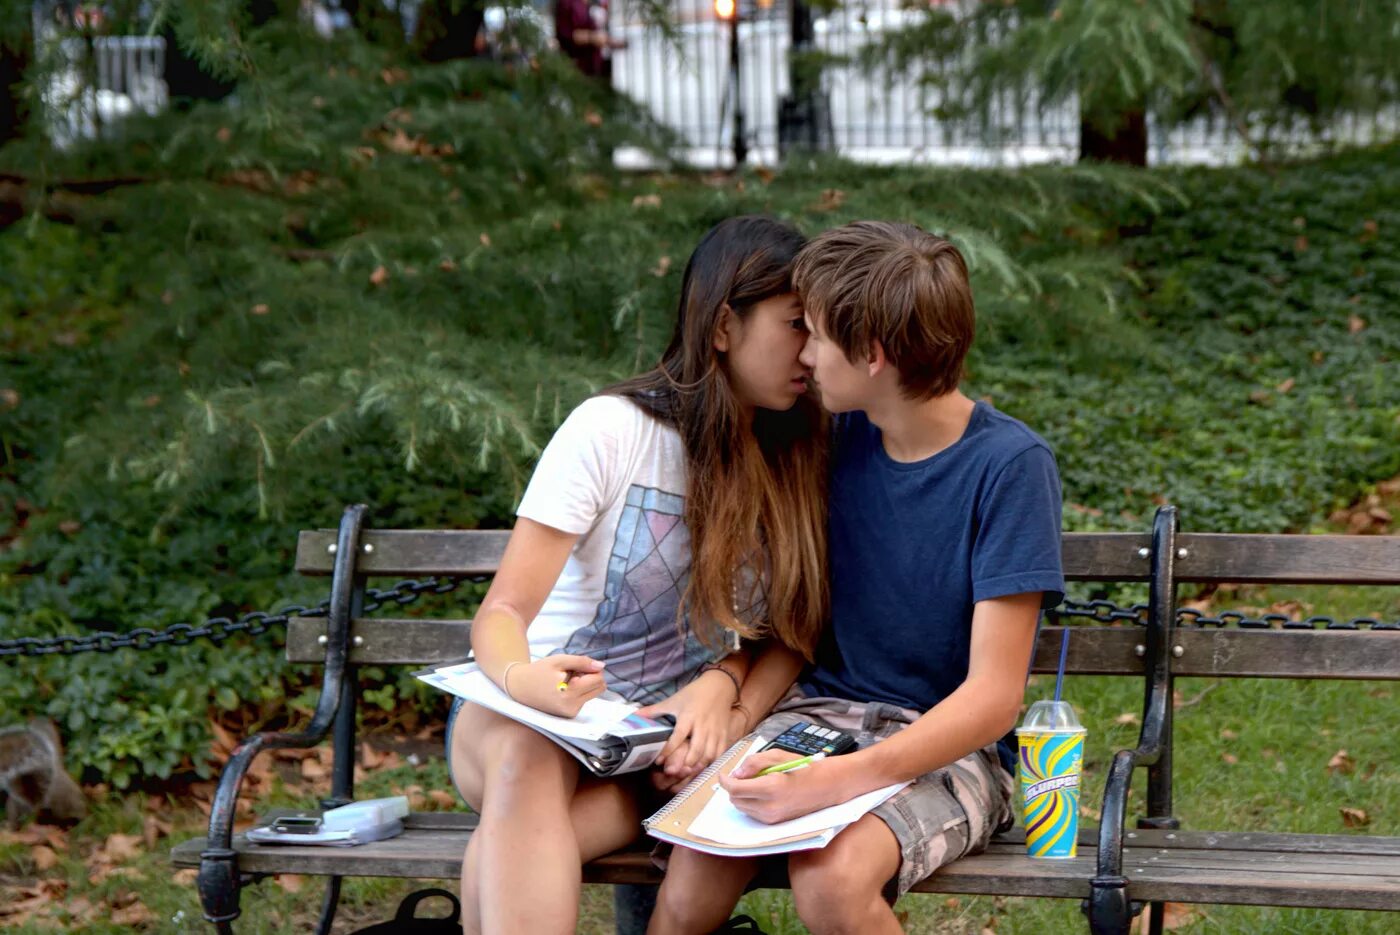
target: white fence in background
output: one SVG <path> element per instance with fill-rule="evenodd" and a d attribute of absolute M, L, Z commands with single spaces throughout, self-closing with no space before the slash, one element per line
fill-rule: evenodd
<path fill-rule="evenodd" d="M 852 65 L 835 65 L 823 72 L 823 90 L 829 103 L 833 146 L 841 155 L 862 162 L 974 165 L 1015 165 L 1074 160 L 1078 153 L 1079 122 L 1076 101 L 1041 108 L 1033 89 L 1000 97 L 990 108 L 986 129 L 969 120 L 940 117 L 937 92 L 919 87 L 916 77 L 884 70 L 866 71 Z M 612 34 L 627 41 L 627 47 L 613 52 L 613 87 L 637 101 L 683 140 L 676 157 L 700 168 L 732 166 L 733 106 L 731 98 L 729 24 L 716 18 L 711 0 L 671 0 L 677 38 L 674 42 L 641 20 L 626 0 L 614 0 Z M 60 146 L 98 135 L 130 113 L 157 113 L 169 103 L 164 76 L 165 40 L 157 36 L 101 36 L 92 40 L 93 63 L 83 39 L 53 39 L 53 31 L 36 12 L 35 36 L 55 44 L 59 65 L 42 94 L 55 141 Z M 737 0 L 745 18 L 739 25 L 740 95 L 751 163 L 772 164 L 778 161 L 778 101 L 789 92 L 790 0 Z M 1218 113 L 1163 130 L 1149 117 L 1149 162 L 1156 164 L 1235 163 L 1249 156 L 1234 129 Z M 870 0 L 814 18 L 814 50 L 836 57 L 853 56 L 888 31 L 908 24 L 917 13 L 901 8 L 902 0 Z M 1300 131 L 1283 136 L 1287 148 L 1298 154 L 1335 145 L 1364 144 L 1400 136 L 1400 109 L 1344 119 L 1315 136 Z M 615 154 L 620 165 L 642 167 L 649 163 L 644 153 L 623 148 Z M 490 7 L 487 23 L 502 19 L 500 8 Z M 546 15 L 528 11 L 544 26 Z M 339 20 L 326 29 L 347 27 Z"/>
<path fill-rule="evenodd" d="M 42 92 L 44 105 L 55 144 L 62 147 L 81 139 L 95 138 L 123 118 L 135 112 L 158 113 L 168 105 L 167 87 L 164 78 L 165 40 L 160 37 L 130 36 L 100 36 L 91 41 L 91 61 L 87 44 L 83 39 L 69 38 L 56 42 L 58 66 Z"/>
<path fill-rule="evenodd" d="M 1076 160 L 1079 146 L 1079 109 L 1073 100 L 1042 108 L 1034 89 L 1002 95 L 990 108 L 986 129 L 967 119 L 940 117 L 937 91 L 920 88 L 916 77 L 881 69 L 869 73 L 854 65 L 832 65 L 823 74 L 823 89 L 829 102 L 834 149 L 842 155 L 862 162 L 976 165 L 1013 165 Z M 718 20 L 707 0 L 674 0 L 678 39 L 673 43 L 620 0 L 615 0 L 612 32 L 628 44 L 613 54 L 613 87 L 644 105 L 658 122 L 674 130 L 684 142 L 676 156 L 698 167 L 732 166 L 733 102 L 731 98 L 729 23 Z M 778 100 L 790 90 L 787 56 L 791 46 L 788 0 L 738 0 L 745 15 L 739 26 L 740 102 L 744 111 L 750 163 L 771 164 L 778 160 Z M 1250 153 L 1222 115 L 1216 114 L 1164 130 L 1149 117 L 1149 162 L 1156 164 L 1225 164 L 1243 161 Z M 902 8 L 902 0 L 872 0 L 814 17 L 814 50 L 834 56 L 853 56 L 889 31 L 909 24 L 919 13 Z M 1338 144 L 1363 144 L 1400 135 L 1400 111 L 1344 119 L 1315 136 L 1299 130 L 1281 135 L 1285 149 L 1300 154 Z M 628 165 L 646 165 L 646 154 L 624 149 L 617 156 Z"/>

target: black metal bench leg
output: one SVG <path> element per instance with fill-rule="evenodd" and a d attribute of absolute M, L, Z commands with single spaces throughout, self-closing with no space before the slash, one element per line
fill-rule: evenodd
<path fill-rule="evenodd" d="M 338 905 L 342 880 L 341 876 L 333 876 L 328 879 L 328 883 L 323 902 L 322 912 L 315 931 L 316 935 L 327 935 L 331 932 Z"/>
<path fill-rule="evenodd" d="M 651 915 L 655 907 L 659 886 L 654 884 L 616 884 L 613 889 L 616 935 L 645 935 Z"/>
<path fill-rule="evenodd" d="M 1128 935 L 1133 915 L 1133 907 L 1128 897 L 1126 877 L 1096 877 L 1091 882 L 1091 895 L 1084 908 L 1089 917 L 1089 925 L 1092 935 Z"/>

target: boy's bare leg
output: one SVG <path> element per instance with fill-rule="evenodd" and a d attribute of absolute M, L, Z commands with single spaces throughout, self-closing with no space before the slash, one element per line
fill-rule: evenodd
<path fill-rule="evenodd" d="M 899 842 L 887 825 L 876 816 L 867 814 L 838 835 L 826 848 L 792 853 L 789 859 L 790 882 L 798 916 L 814 935 L 898 935 L 903 929 L 882 894 L 884 887 L 899 870 L 901 855 Z"/>
<path fill-rule="evenodd" d="M 579 782 L 579 765 L 556 745 L 534 731 L 475 705 L 463 706 L 453 725 L 453 775 L 465 799 L 483 816 L 464 857 L 462 881 L 464 929 L 469 932 L 572 932 L 576 926 L 582 862 L 624 845 L 636 836 L 638 817 L 629 789 L 617 782 Z"/>
<path fill-rule="evenodd" d="M 728 919 L 744 890 L 759 868 L 759 861 L 755 858 L 732 858 L 715 856 L 678 846 L 673 849 L 648 928 L 648 935 L 682 935 L 712 932 Z"/>

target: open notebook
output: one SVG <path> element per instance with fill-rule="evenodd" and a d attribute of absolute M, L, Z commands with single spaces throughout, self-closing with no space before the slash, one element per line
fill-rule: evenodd
<path fill-rule="evenodd" d="M 558 717 L 514 701 L 483 673 L 476 664 L 471 662 L 444 665 L 416 672 L 416 677 L 434 686 L 529 726 L 555 742 L 597 776 L 617 775 L 647 768 L 653 763 L 673 729 L 671 725 L 636 715 L 639 705 L 597 697 L 586 702 L 575 718 Z"/>
<path fill-rule="evenodd" d="M 766 740 L 760 737 L 742 739 L 691 781 L 668 804 L 642 823 L 648 834 L 661 840 L 720 856 L 756 856 L 825 847 L 840 831 L 907 785 L 899 783 L 869 792 L 848 801 L 785 822 L 765 824 L 743 814 L 732 805 L 727 792 L 719 786 L 717 779 L 721 772 L 728 776 L 749 755 L 762 747 Z"/>

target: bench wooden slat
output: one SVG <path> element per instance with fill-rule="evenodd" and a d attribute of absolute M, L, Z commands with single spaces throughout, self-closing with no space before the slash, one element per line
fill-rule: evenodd
<path fill-rule="evenodd" d="M 386 576 L 459 575 L 495 573 L 509 536 L 509 530 L 365 530 L 361 540 L 362 553 L 356 567 L 367 574 Z M 298 573 L 324 576 L 332 572 L 335 555 L 328 548 L 337 541 L 336 530 L 304 530 L 299 533 L 295 565 Z"/>
<path fill-rule="evenodd" d="M 1177 563 L 1177 578 L 1184 582 L 1211 582 L 1325 584 L 1400 584 L 1400 536 L 1295 535 L 1187 533 L 1177 537 L 1178 548 L 1187 550 Z M 372 548 L 361 556 L 359 567 L 370 575 L 487 574 L 496 570 L 510 532 L 505 530 L 367 530 L 361 543 Z M 1138 552 L 1151 541 L 1144 533 L 1065 533 L 1062 557 L 1066 579 L 1081 581 L 1146 581 L 1150 565 Z M 309 530 L 299 533 L 296 569 L 305 574 L 330 574 L 335 556 L 328 549 L 336 540 L 335 530 Z"/>
<path fill-rule="evenodd" d="M 1126 857 L 1124 864 L 1133 898 L 1142 900 L 1301 907 L 1332 909 L 1375 909 L 1394 910 L 1400 903 L 1400 877 L 1375 875 L 1362 861 L 1355 862 L 1353 874 L 1331 874 L 1321 877 L 1307 873 L 1286 873 L 1272 867 L 1259 867 L 1228 871 L 1211 868 L 1191 869 L 1151 866 L 1129 861 Z"/>
<path fill-rule="evenodd" d="M 363 532 L 361 546 L 370 546 L 369 552 L 363 552 L 357 566 L 367 574 L 389 576 L 485 574 L 495 572 L 509 536 L 509 530 L 370 530 Z M 1073 580 L 1147 580 L 1149 565 L 1137 552 L 1149 543 L 1148 535 L 1133 533 L 1067 533 L 1063 539 L 1063 561 L 1067 577 Z M 330 575 L 335 558 L 329 547 L 336 542 L 336 530 L 303 530 L 299 534 L 295 565 L 300 574 Z"/>
<path fill-rule="evenodd" d="M 1208 582 L 1400 585 L 1400 536 L 1293 535 L 1195 533 L 1177 536 L 1178 548 L 1185 548 L 1188 553 L 1175 564 L 1178 581 Z"/>
<path fill-rule="evenodd" d="M 1298 906 L 1340 909 L 1394 909 L 1400 896 L 1400 838 L 1290 834 L 1136 831 L 1128 838 L 1123 863 L 1135 898 L 1149 900 Z M 241 836 L 234 841 L 243 871 L 321 875 L 351 872 L 356 875 L 456 879 L 472 816 L 461 813 L 411 815 L 409 831 L 399 838 L 351 849 L 249 845 Z M 1088 880 L 1094 875 L 1095 829 L 1081 829 L 1079 855 L 1072 860 L 1038 861 L 1026 857 L 1020 831 L 995 839 L 985 853 L 949 865 L 915 887 L 915 892 L 1036 896 L 1082 898 L 1088 895 Z M 585 881 L 594 883 L 657 882 L 660 878 L 645 842 L 586 866 Z M 192 839 L 174 847 L 171 860 L 178 866 L 196 867 L 203 839 Z M 760 885 L 787 885 L 780 861 L 767 864 Z"/>
<path fill-rule="evenodd" d="M 1400 631 L 1185 629 L 1178 630 L 1176 644 L 1182 646 L 1183 654 L 1172 661 L 1174 674 L 1188 677 L 1247 677 L 1357 679 L 1400 679 Z M 351 649 L 351 662 L 363 664 L 439 664 L 464 657 L 470 648 L 470 620 L 356 619 L 352 633 L 364 641 Z M 1077 675 L 1140 675 L 1144 662 L 1135 652 L 1146 636 L 1137 626 L 1092 626 L 1073 626 L 1065 671 Z M 308 617 L 289 623 L 286 653 L 290 662 L 315 663 L 324 660 L 324 649 L 316 640 L 325 633 L 325 621 Z M 1042 627 L 1031 666 L 1034 673 L 1056 672 L 1062 629 L 1058 627 Z"/>
<path fill-rule="evenodd" d="M 250 845 L 241 835 L 234 837 L 241 872 L 400 877 L 432 879 L 457 879 L 468 833 L 458 830 L 410 830 L 395 839 L 349 848 Z M 1093 873 L 1093 847 L 1081 848 L 1080 857 L 1070 861 L 1033 861 L 1025 856 L 1023 843 L 994 846 L 988 853 L 965 859 L 916 886 L 916 892 L 951 892 L 1082 898 L 1088 895 L 1088 879 Z M 645 842 L 585 865 L 583 880 L 589 883 L 659 883 L 663 876 L 650 859 L 650 845 Z M 178 867 L 197 867 L 204 838 L 193 838 L 172 849 L 172 863 Z M 767 864 L 758 883 L 772 888 L 788 885 L 783 863 L 776 861 Z"/>

